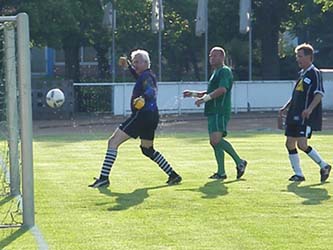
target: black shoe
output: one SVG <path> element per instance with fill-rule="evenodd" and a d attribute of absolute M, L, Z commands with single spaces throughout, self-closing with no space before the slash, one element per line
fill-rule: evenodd
<path fill-rule="evenodd" d="M 182 181 L 182 177 L 177 174 L 176 172 L 172 172 L 168 179 L 166 183 L 169 185 L 173 185 L 178 184 Z"/>
<path fill-rule="evenodd" d="M 212 179 L 221 180 L 227 179 L 227 176 L 225 175 L 219 175 L 218 173 L 214 173 L 213 175 L 208 178 Z"/>
<path fill-rule="evenodd" d="M 242 161 L 239 165 L 238 164 L 236 168 L 237 170 L 237 179 L 239 179 L 244 175 L 247 164 L 247 161 L 246 160 L 242 160 Z"/>
<path fill-rule="evenodd" d="M 321 181 L 321 182 L 325 182 L 328 178 L 330 174 L 331 168 L 331 167 L 332 166 L 329 165 L 325 166 L 326 167 L 320 169 Z"/>
<path fill-rule="evenodd" d="M 305 178 L 302 176 L 296 175 L 294 175 L 290 177 L 289 180 L 289 181 L 293 181 L 298 182 L 305 181 Z"/>
<path fill-rule="evenodd" d="M 108 187 L 110 184 L 109 179 L 102 179 L 94 178 L 95 180 L 95 182 L 89 185 L 88 186 L 88 187 L 97 188 L 104 187 Z"/>

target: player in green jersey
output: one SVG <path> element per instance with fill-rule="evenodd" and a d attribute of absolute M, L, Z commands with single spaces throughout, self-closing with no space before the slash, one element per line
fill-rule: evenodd
<path fill-rule="evenodd" d="M 210 139 L 210 143 L 214 150 L 215 156 L 217 162 L 218 168 L 217 172 L 213 174 L 210 178 L 215 179 L 226 179 L 227 177 L 224 164 L 224 152 L 228 153 L 233 159 L 236 165 L 237 175 L 237 179 L 241 178 L 245 172 L 247 164 L 245 160 L 241 159 L 233 147 L 225 138 L 227 134 L 227 126 L 231 113 L 231 92 L 233 81 L 233 76 L 230 68 L 224 64 L 225 52 L 222 47 L 213 47 L 210 52 L 209 57 L 209 61 L 212 68 L 213 72 L 209 79 L 207 91 L 198 91 L 186 90 L 182 93 L 184 97 L 196 97 L 195 105 L 199 106 L 204 103 L 205 105 L 204 113 L 208 120 L 208 130 Z"/>

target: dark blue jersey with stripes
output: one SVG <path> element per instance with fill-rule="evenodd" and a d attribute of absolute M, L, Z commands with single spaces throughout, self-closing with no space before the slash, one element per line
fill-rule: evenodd
<path fill-rule="evenodd" d="M 139 76 L 131 66 L 130 65 L 129 68 L 136 80 L 132 93 L 131 102 L 131 108 L 132 112 L 137 112 L 133 105 L 133 100 L 138 97 L 140 96 L 144 97 L 145 101 L 145 104 L 141 111 L 150 111 L 154 112 L 158 111 L 157 102 L 157 83 L 156 78 L 154 74 L 151 70 L 151 69 L 144 70 Z"/>
<path fill-rule="evenodd" d="M 316 106 L 308 119 L 303 119 L 301 115 L 303 110 L 309 107 L 315 96 L 317 94 L 324 96 L 324 91 L 322 77 L 320 70 L 313 65 L 311 65 L 308 69 L 300 71 L 298 79 L 294 87 L 290 104 L 288 111 L 286 122 L 287 124 L 302 125 L 310 126 L 314 131 L 320 131 L 322 128 L 322 101 Z"/>

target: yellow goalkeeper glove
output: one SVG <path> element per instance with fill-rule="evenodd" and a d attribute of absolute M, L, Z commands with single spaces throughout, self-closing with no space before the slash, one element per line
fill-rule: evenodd
<path fill-rule="evenodd" d="M 145 99 L 141 96 L 138 97 L 133 100 L 133 104 L 135 108 L 135 109 L 139 110 L 143 108 L 145 104 Z"/>

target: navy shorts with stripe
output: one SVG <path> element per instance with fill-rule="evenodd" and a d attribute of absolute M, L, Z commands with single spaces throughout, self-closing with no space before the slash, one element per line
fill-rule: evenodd
<path fill-rule="evenodd" d="M 120 131 L 121 130 L 131 137 L 136 139 L 137 138 L 148 140 L 152 140 L 154 139 L 155 131 L 158 125 L 159 119 L 159 115 L 158 111 L 139 111 L 135 113 L 134 113 L 125 121 L 119 126 Z"/>
<path fill-rule="evenodd" d="M 287 124 L 286 127 L 285 132 L 285 136 L 292 137 L 305 137 L 309 139 L 311 138 L 312 132 L 312 128 L 309 126 L 305 125 Z"/>

